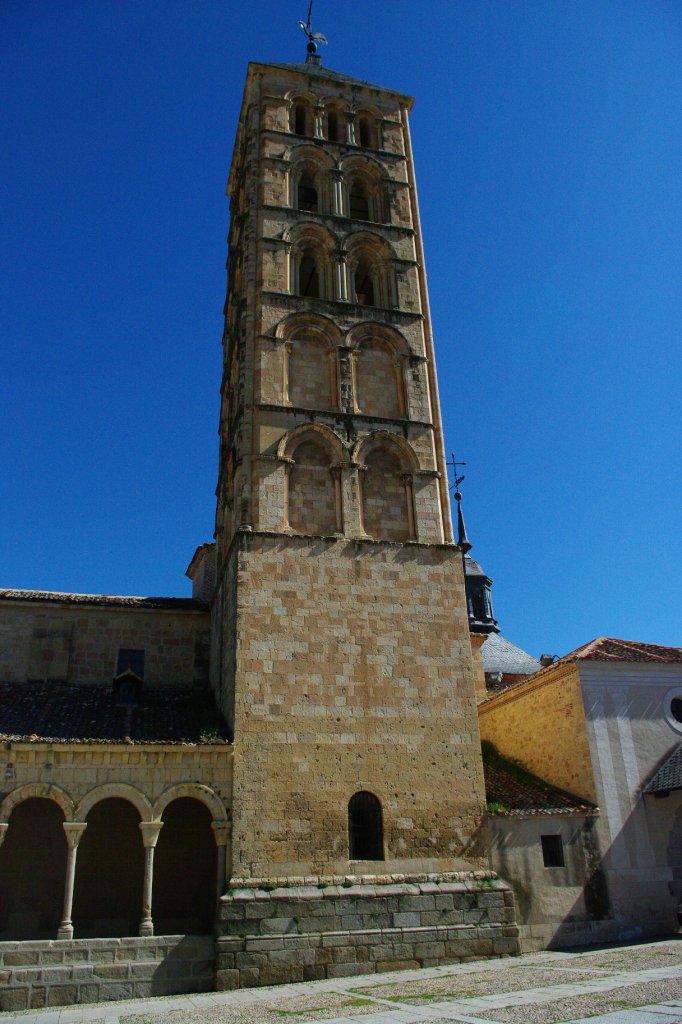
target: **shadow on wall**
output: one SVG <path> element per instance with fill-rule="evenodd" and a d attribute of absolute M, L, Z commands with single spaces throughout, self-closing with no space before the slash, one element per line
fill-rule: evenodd
<path fill-rule="evenodd" d="M 676 792 L 663 799 L 641 795 L 619 833 L 611 839 L 605 814 L 548 814 L 520 817 L 493 813 L 489 818 L 492 864 L 500 876 L 508 880 L 516 896 L 518 920 L 524 934 L 524 947 L 558 949 L 611 941 L 632 941 L 678 933 L 677 907 L 682 899 L 682 793 Z"/>

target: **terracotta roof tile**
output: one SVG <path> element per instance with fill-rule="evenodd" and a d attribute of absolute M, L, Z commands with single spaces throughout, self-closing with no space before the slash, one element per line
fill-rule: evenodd
<path fill-rule="evenodd" d="M 126 596 L 99 594 L 84 594 L 11 589 L 0 589 L 0 601 L 13 601 L 44 602 L 80 605 L 113 606 L 141 608 L 154 608 L 170 610 L 185 610 L 204 611 L 208 608 L 203 602 L 190 598 Z"/>
<path fill-rule="evenodd" d="M 227 735 L 225 724 L 215 705 L 212 693 L 206 691 L 158 689 L 142 690 L 140 703 L 131 710 L 116 705 L 110 688 L 98 686 L 70 686 L 58 683 L 0 683 L 0 741 L 106 742 L 169 743 L 184 743 L 223 742 Z"/>
<path fill-rule="evenodd" d="M 521 816 L 532 815 L 590 813 L 598 813 L 598 809 L 592 804 L 555 787 L 525 770 L 522 766 L 503 757 L 490 742 L 483 742 L 482 747 L 486 798 L 490 813 Z"/>

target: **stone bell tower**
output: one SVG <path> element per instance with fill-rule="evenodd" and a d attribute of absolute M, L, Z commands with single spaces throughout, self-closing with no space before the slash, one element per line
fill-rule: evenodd
<path fill-rule="evenodd" d="M 228 187 L 231 208 L 217 501 L 217 588 L 213 605 L 214 683 L 234 737 L 234 804 L 231 887 L 272 879 L 466 870 L 486 866 L 485 844 L 479 839 L 484 797 L 461 553 L 453 543 L 435 366 L 408 120 L 411 98 L 320 67 L 314 56 L 308 64 L 249 64 Z"/>

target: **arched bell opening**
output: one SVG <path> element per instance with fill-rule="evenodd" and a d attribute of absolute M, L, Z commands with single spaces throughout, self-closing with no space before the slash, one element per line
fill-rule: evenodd
<path fill-rule="evenodd" d="M 96 803 L 89 812 L 86 819 L 87 827 L 79 844 L 73 904 L 74 937 L 79 938 L 93 938 L 137 935 L 140 926 L 144 872 L 144 852 L 139 813 L 129 800 L 118 797 L 111 797 Z"/>
<path fill-rule="evenodd" d="M 211 825 L 212 815 L 204 803 L 194 797 L 180 797 L 169 803 L 163 811 L 163 825 L 155 848 L 153 894 L 153 917 L 155 934 L 207 934 L 213 931 L 216 909 L 216 877 L 217 851 L 214 834 Z"/>
<path fill-rule="evenodd" d="M 6 836 L 0 850 L 0 940 L 55 939 L 61 918 L 66 873 L 67 843 L 63 827 L 64 815 L 57 803 L 47 798 L 32 797 L 18 804 L 11 813 Z"/>

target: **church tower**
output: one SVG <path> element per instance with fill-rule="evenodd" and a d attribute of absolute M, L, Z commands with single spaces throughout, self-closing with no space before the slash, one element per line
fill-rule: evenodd
<path fill-rule="evenodd" d="M 217 498 L 217 587 L 213 604 L 213 680 L 234 739 L 232 887 L 268 880 L 470 870 L 488 863 L 480 832 L 485 804 L 461 552 L 453 542 L 433 344 L 408 120 L 411 98 L 323 68 L 313 53 L 306 64 L 249 64 L 228 187 L 231 209 Z"/>

